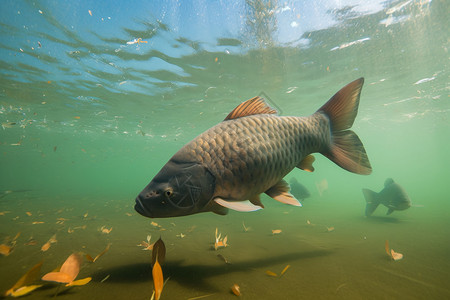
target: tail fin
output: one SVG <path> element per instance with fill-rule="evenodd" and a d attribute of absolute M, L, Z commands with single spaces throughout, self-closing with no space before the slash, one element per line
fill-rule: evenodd
<path fill-rule="evenodd" d="M 352 126 L 357 114 L 361 90 L 364 82 L 363 77 L 350 83 L 337 92 L 334 96 L 317 111 L 324 114 L 329 118 L 332 135 L 332 141 L 331 146 L 327 152 L 321 153 L 341 167 L 351 172 L 366 175 L 370 174 L 372 170 L 369 160 L 362 143 L 357 135 L 352 131 L 348 129 Z"/>
<path fill-rule="evenodd" d="M 380 202 L 377 198 L 377 193 L 368 189 L 362 189 L 366 202 L 365 216 L 371 216 L 376 209 L 380 203 Z"/>

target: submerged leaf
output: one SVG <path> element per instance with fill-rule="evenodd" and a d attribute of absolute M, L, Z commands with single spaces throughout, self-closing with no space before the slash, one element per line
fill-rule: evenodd
<path fill-rule="evenodd" d="M 403 258 L 403 254 L 396 252 L 392 249 L 391 250 L 391 256 L 394 261 L 401 260 Z"/>
<path fill-rule="evenodd" d="M 87 277 L 85 278 L 73 281 L 65 285 L 68 287 L 69 286 L 81 286 L 86 284 L 90 282 L 92 278 L 91 277 Z"/>
<path fill-rule="evenodd" d="M 93 262 L 94 262 L 94 258 L 91 258 L 93 257 L 88 254 L 86 254 L 85 257 L 88 261 Z"/>
<path fill-rule="evenodd" d="M 276 277 L 279 276 L 275 273 L 271 271 L 267 270 L 266 273 L 268 276 Z"/>
<path fill-rule="evenodd" d="M 239 285 L 235 284 L 234 283 L 232 287 L 231 285 L 231 289 L 232 293 L 236 295 L 236 296 L 240 296 L 241 294 Z"/>
<path fill-rule="evenodd" d="M 152 256 L 152 265 L 154 265 L 156 261 L 157 259 L 160 265 L 164 264 L 166 251 L 165 245 L 161 238 L 159 238 L 157 242 L 153 245 Z"/>
<path fill-rule="evenodd" d="M 73 281 L 77 276 L 80 270 L 80 265 L 81 267 L 82 260 L 81 256 L 75 253 L 72 253 L 66 260 L 61 267 L 60 272 L 63 273 L 68 274 L 71 278 L 70 282 L 71 281 Z"/>
<path fill-rule="evenodd" d="M 280 276 L 282 276 L 287 270 L 290 266 L 291 265 L 287 265 L 281 272 Z"/>
<path fill-rule="evenodd" d="M 59 271 L 56 271 L 45 274 L 42 278 L 42 280 L 47 281 L 52 281 L 60 283 L 65 283 L 67 284 L 72 282 L 77 276 L 80 270 L 81 262 L 82 264 L 82 259 L 80 255 L 73 253 L 66 260 L 61 267 Z"/>
<path fill-rule="evenodd" d="M 6 296 L 11 295 L 12 295 L 12 293 L 16 292 L 21 288 L 33 282 L 39 278 L 40 272 L 41 267 L 43 263 L 41 262 L 34 266 L 23 275 L 6 293 Z"/>
<path fill-rule="evenodd" d="M 388 255 L 389 256 L 395 261 L 401 260 L 403 258 L 403 254 L 394 251 L 394 250 L 389 248 L 389 244 L 387 239 L 385 242 L 385 250 Z"/>
<path fill-rule="evenodd" d="M 3 256 L 8 256 L 12 251 L 13 248 L 10 246 L 3 244 L 1 244 L 0 247 L 0 254 L 5 255 Z"/>
<path fill-rule="evenodd" d="M 385 242 L 385 250 L 388 255 L 391 256 L 389 249 L 389 243 L 387 239 Z"/>
<path fill-rule="evenodd" d="M 153 281 L 154 285 L 155 295 L 155 300 L 159 300 L 160 297 L 163 289 L 164 281 L 163 276 L 162 269 L 159 263 L 157 257 L 156 260 L 153 265 L 152 272 Z"/>
<path fill-rule="evenodd" d="M 32 285 L 30 286 L 25 286 L 21 287 L 18 289 L 10 293 L 10 295 L 14 297 L 18 297 L 23 296 L 33 291 L 38 288 L 39 288 L 44 285 Z"/>
<path fill-rule="evenodd" d="M 46 274 L 42 277 L 43 282 L 44 281 L 51 281 L 61 283 L 69 283 L 72 281 L 72 277 L 68 274 L 61 272 L 51 272 Z"/>
<path fill-rule="evenodd" d="M 92 262 L 94 262 L 100 258 L 102 256 L 108 251 L 111 245 L 110 243 L 109 243 L 104 250 L 100 253 L 94 258 L 88 254 L 85 255 L 86 259 Z"/>

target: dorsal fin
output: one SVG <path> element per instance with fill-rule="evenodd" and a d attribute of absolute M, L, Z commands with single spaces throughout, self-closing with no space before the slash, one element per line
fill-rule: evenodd
<path fill-rule="evenodd" d="M 229 120 L 252 115 L 263 114 L 275 114 L 278 112 L 266 104 L 263 98 L 257 96 L 242 103 L 235 108 L 224 120 Z"/>

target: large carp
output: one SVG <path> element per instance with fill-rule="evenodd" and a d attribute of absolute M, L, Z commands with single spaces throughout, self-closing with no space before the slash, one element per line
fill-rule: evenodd
<path fill-rule="evenodd" d="M 310 154 L 319 152 L 346 170 L 360 174 L 371 174 L 371 167 L 364 146 L 356 134 L 349 129 L 355 120 L 364 79 L 360 78 L 346 85 L 315 113 L 307 117 L 280 116 L 259 97 L 255 97 L 240 104 L 220 123 L 201 134 L 180 149 L 168 162 L 136 198 L 135 210 L 146 217 L 157 218 L 182 216 L 209 211 L 224 215 L 231 209 L 242 211 L 254 211 L 264 207 L 260 200 L 260 194 L 265 193 L 274 199 L 283 203 L 300 206 L 300 202 L 289 192 L 289 186 L 282 178 L 296 167 L 308 171 L 313 171 L 312 163 L 315 158 Z"/>

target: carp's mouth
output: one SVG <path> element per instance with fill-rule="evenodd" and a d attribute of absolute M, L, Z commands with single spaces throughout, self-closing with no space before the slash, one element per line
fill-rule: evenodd
<path fill-rule="evenodd" d="M 139 197 L 140 196 L 138 196 L 135 201 L 136 203 L 134 207 L 134 208 L 137 212 L 143 216 L 152 218 L 152 216 L 151 212 L 146 208 Z"/>

